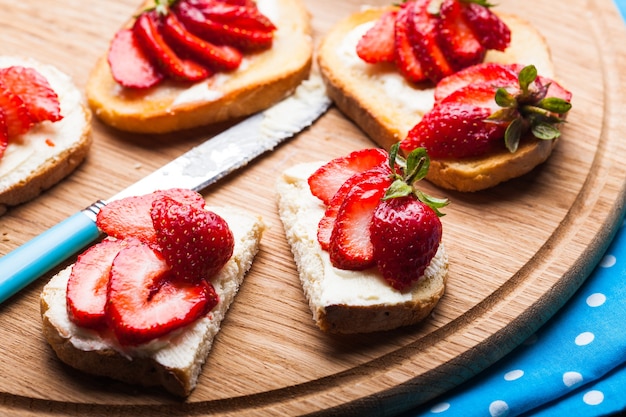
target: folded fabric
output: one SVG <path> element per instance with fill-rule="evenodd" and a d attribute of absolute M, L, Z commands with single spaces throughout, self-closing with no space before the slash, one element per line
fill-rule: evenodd
<path fill-rule="evenodd" d="M 622 224 L 604 257 L 591 275 L 566 305 L 535 334 L 514 351 L 479 375 L 458 388 L 406 415 L 430 417 L 512 416 L 599 416 L 626 410 L 626 397 L 623 390 L 626 385 L 626 269 L 626 227 Z"/>

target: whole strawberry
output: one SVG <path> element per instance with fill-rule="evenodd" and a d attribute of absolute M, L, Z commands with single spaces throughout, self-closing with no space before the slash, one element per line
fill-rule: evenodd
<path fill-rule="evenodd" d="M 215 213 L 196 206 L 185 204 L 166 196 L 162 196 L 154 201 L 150 212 L 156 233 L 157 241 L 167 263 L 178 278 L 184 281 L 195 282 L 202 279 L 209 279 L 221 269 L 231 257 L 234 247 L 234 237 L 226 221 Z"/>
<path fill-rule="evenodd" d="M 418 147 L 425 147 L 432 158 L 462 158 L 480 156 L 495 150 L 505 149 L 515 153 L 523 137 L 531 135 L 540 140 L 555 140 L 561 135 L 558 126 L 564 122 L 571 107 L 571 93 L 560 86 L 554 81 L 538 75 L 535 67 L 531 65 L 524 67 L 518 64 L 498 64 L 493 63 L 475 65 L 442 80 L 437 86 L 435 92 L 436 104 L 408 134 L 400 146 L 406 153 Z"/>
<path fill-rule="evenodd" d="M 442 236 L 442 225 L 439 218 L 442 214 L 437 209 L 447 205 L 448 201 L 431 197 L 416 189 L 414 184 L 425 176 L 428 170 L 429 160 L 427 153 L 422 147 L 410 153 L 405 163 L 404 175 L 397 174 L 398 170 L 392 169 L 397 177 L 375 210 L 370 225 L 370 237 L 377 266 L 383 277 L 392 287 L 400 291 L 405 290 L 420 278 L 437 252 Z M 395 144 L 390 153 L 391 164 L 395 162 L 398 148 Z"/>

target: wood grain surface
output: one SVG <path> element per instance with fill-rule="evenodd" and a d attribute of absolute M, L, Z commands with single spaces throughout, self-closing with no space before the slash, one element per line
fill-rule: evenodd
<path fill-rule="evenodd" d="M 499 10 L 517 13 L 539 27 L 552 49 L 558 79 L 574 93 L 572 110 L 562 138 L 550 160 L 529 175 L 484 192 L 467 195 L 427 187 L 432 194 L 449 197 L 452 202 L 442 220 L 451 263 L 448 290 L 432 316 L 421 325 L 378 334 L 345 337 L 325 335 L 314 327 L 276 211 L 274 181 L 280 171 L 298 162 L 329 159 L 374 144 L 333 108 L 307 131 L 202 193 L 208 202 L 252 208 L 262 215 L 268 227 L 259 255 L 225 321 L 193 394 L 184 402 L 154 390 L 145 390 L 81 374 L 61 364 L 42 336 L 38 296 L 49 274 L 0 306 L 0 414 L 21 416 L 48 415 L 130 415 L 145 416 L 208 415 L 292 415 L 310 413 L 352 415 L 391 415 L 424 402 L 461 383 L 502 357 L 542 325 L 575 291 L 597 263 L 622 218 L 626 172 L 626 47 L 626 31 L 612 0 L 530 1 L 500 0 Z M 138 136 L 115 131 L 94 120 L 94 145 L 87 160 L 72 176 L 32 202 L 12 209 L 0 219 L 0 255 L 6 253 L 99 198 L 107 198 L 226 126 L 222 125 L 163 136 Z M 131 0 L 86 1 L 0 0 L 0 54 L 31 56 L 67 71 L 82 89 L 93 64 L 106 49 L 112 35 L 140 4 Z M 317 40 L 334 23 L 362 7 L 357 0 L 307 0 Z M 370 1 L 383 6 L 388 1 Z"/>

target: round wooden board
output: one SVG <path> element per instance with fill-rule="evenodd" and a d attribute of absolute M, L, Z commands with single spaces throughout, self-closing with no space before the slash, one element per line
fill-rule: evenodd
<path fill-rule="evenodd" d="M 496 8 L 525 17 L 543 32 L 552 50 L 558 78 L 574 93 L 573 108 L 561 140 L 550 160 L 527 176 L 483 192 L 472 194 L 449 193 L 426 185 L 431 194 L 449 197 L 452 202 L 442 220 L 451 263 L 448 290 L 431 317 L 420 325 L 384 333 L 346 337 L 323 334 L 313 324 L 275 208 L 274 180 L 282 170 L 298 162 L 325 160 L 374 144 L 334 108 L 302 134 L 202 193 L 210 204 L 226 204 L 255 209 L 268 225 L 258 257 L 226 319 L 193 394 L 183 402 L 156 390 L 146 390 L 84 375 L 61 364 L 41 334 L 38 296 L 50 273 L 0 306 L 0 415 L 123 415 L 151 416 L 198 415 L 291 415 L 309 413 L 373 414 L 392 415 L 433 398 L 486 368 L 531 335 L 571 296 L 595 266 L 622 218 L 626 173 L 626 114 L 626 58 L 624 25 L 611 0 L 555 2 L 502 0 Z M 109 129 L 96 120 L 93 125 L 95 142 L 87 161 L 72 176 L 34 201 L 12 209 L 0 219 L 0 255 L 6 253 L 99 198 L 107 198 L 226 126 L 218 126 L 158 137 L 131 135 Z M 139 5 L 135 1 L 111 0 L 104 2 L 27 0 L 19 2 L 0 0 L 0 54 L 28 55 L 60 67 L 83 88 L 92 65 L 106 49 L 110 38 Z M 361 8 L 358 1 L 307 1 L 317 39 L 340 19 Z"/>

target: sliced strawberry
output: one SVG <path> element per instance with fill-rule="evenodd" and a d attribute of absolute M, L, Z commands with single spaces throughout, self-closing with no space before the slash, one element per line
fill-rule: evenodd
<path fill-rule="evenodd" d="M 308 183 L 312 194 L 322 200 L 327 206 L 335 194 L 340 188 L 344 182 L 354 174 L 361 172 L 386 163 L 388 155 L 384 150 L 372 148 L 354 151 L 346 156 L 336 158 L 325 164 L 314 172 L 308 179 Z"/>
<path fill-rule="evenodd" d="M 60 111 L 60 105 L 58 97 L 46 78 L 33 68 L 18 66 L 13 66 L 0 69 L 0 79 L 5 86 L 21 98 L 29 113 L 31 118 L 35 123 L 45 121 L 55 122 L 63 118 Z"/>
<path fill-rule="evenodd" d="M 254 31 L 260 31 L 271 32 L 277 29 L 270 19 L 259 11 L 257 5 L 251 1 L 246 4 L 237 4 L 221 1 L 193 0 L 188 3 L 192 4 L 202 12 L 204 16 L 213 21 L 231 26 Z"/>
<path fill-rule="evenodd" d="M 438 41 L 444 53 L 452 65 L 457 70 L 482 62 L 486 53 L 486 48 L 481 44 L 468 24 L 462 10 L 466 5 L 458 0 L 444 0 L 441 6 L 438 32 Z"/>
<path fill-rule="evenodd" d="M 105 308 L 107 297 L 107 289 L 112 262 L 122 248 L 136 244 L 140 244 L 138 240 L 131 239 L 127 240 L 105 240 L 91 247 L 80 255 L 72 268 L 67 285 L 67 311 L 72 322 L 81 327 L 98 329 L 106 326 L 105 313 Z"/>
<path fill-rule="evenodd" d="M 33 126 L 34 122 L 29 113 L 24 101 L 0 80 L 0 108 L 4 111 L 5 121 L 7 128 L 7 133 L 9 138 L 17 136 L 26 133 Z"/>
<path fill-rule="evenodd" d="M 213 69 L 229 71 L 238 68 L 242 60 L 242 54 L 235 48 L 225 45 L 215 45 L 204 40 L 196 36 L 187 30 L 173 13 L 169 13 L 164 19 L 163 29 L 165 37 L 173 45 L 177 46 L 176 50 L 182 50 L 187 52 L 192 58 L 205 65 Z"/>
<path fill-rule="evenodd" d="M 202 209 L 205 205 L 205 201 L 201 195 L 193 191 L 186 189 L 168 189 L 141 196 L 134 196 L 110 202 L 101 209 L 97 216 L 97 225 L 102 231 L 108 235 L 119 239 L 123 239 L 129 237 L 134 237 L 146 243 L 156 243 L 156 235 L 150 214 L 153 201 L 162 196 L 166 195 L 176 200 L 193 206 Z"/>
<path fill-rule="evenodd" d="M 159 245 L 167 262 L 176 276 L 184 281 L 195 282 L 210 278 L 219 272 L 232 255 L 234 247 L 234 240 L 233 235 L 226 221 L 220 216 L 201 207 L 181 203 L 166 195 L 155 199 L 150 212 Z"/>
<path fill-rule="evenodd" d="M 396 18 L 394 43 L 395 49 L 395 61 L 399 71 L 408 81 L 416 83 L 426 81 L 427 79 L 424 69 L 414 50 L 410 36 L 412 22 L 410 17 L 412 8 L 411 3 L 405 3 L 404 7 L 401 8 Z"/>
<path fill-rule="evenodd" d="M 368 176 L 349 190 L 339 208 L 333 227 L 328 250 L 331 262 L 335 268 L 355 270 L 365 269 L 371 267 L 375 264 L 369 229 L 374 210 L 381 200 L 392 181 L 389 175 L 380 175 L 381 170 L 372 169 L 373 175 Z"/>
<path fill-rule="evenodd" d="M 442 236 L 442 225 L 435 211 L 412 195 L 382 201 L 375 209 L 369 230 L 376 264 L 386 281 L 394 288 L 400 291 L 406 290 L 423 275 L 425 270 L 437 252 Z"/>
<path fill-rule="evenodd" d="M 107 295 L 106 314 L 107 321 L 121 345 L 138 345 L 159 337 L 188 324 L 203 316 L 218 303 L 218 297 L 211 284 L 203 280 L 191 283 L 171 279 L 169 267 L 161 254 L 149 246 L 142 244 L 122 249 L 114 259 L 111 269 Z"/>
<path fill-rule="evenodd" d="M 433 82 L 437 82 L 446 76 L 455 72 L 444 52 L 438 44 L 437 35 L 437 29 L 439 25 L 440 17 L 428 11 L 431 0 L 417 0 L 412 3 L 407 3 L 409 12 L 409 37 L 418 60 L 420 61 L 425 76 Z"/>
<path fill-rule="evenodd" d="M 273 32 L 261 30 L 242 28 L 229 24 L 221 23 L 213 20 L 204 15 L 201 10 L 195 7 L 188 2 L 177 2 L 172 10 L 188 30 L 197 36 L 209 42 L 217 44 L 224 44 L 232 46 L 244 51 L 252 51 L 269 48 L 273 42 Z"/>
<path fill-rule="evenodd" d="M 388 165 L 384 165 L 384 160 L 381 163 L 368 169 L 354 173 L 348 178 L 343 183 L 333 196 L 328 204 L 324 214 L 318 225 L 318 233 L 317 237 L 321 247 L 325 250 L 329 250 L 330 247 L 332 234 L 337 216 L 344 201 L 353 188 L 358 187 L 361 183 L 371 181 L 374 177 L 382 182 L 390 178 L 391 172 Z"/>
<path fill-rule="evenodd" d="M 464 3 L 463 13 L 468 24 L 472 29 L 481 44 L 487 49 L 492 49 L 500 51 L 504 51 L 510 44 L 511 34 L 510 30 L 504 22 L 487 7 L 473 2 Z"/>
<path fill-rule="evenodd" d="M 426 114 L 418 124 L 410 130 L 406 138 L 401 143 L 401 148 L 406 152 L 421 147 L 425 147 L 432 158 L 462 158 L 481 155 L 503 146 L 502 140 L 507 125 L 499 123 L 490 123 L 485 120 L 498 108 L 495 102 L 495 88 L 486 84 L 468 86 L 452 94 Z"/>
<path fill-rule="evenodd" d="M 8 128 L 6 122 L 6 118 L 3 110 L 0 106 L 0 160 L 5 152 L 8 145 Z"/>
<path fill-rule="evenodd" d="M 107 57 L 113 78 L 121 85 L 125 87 L 142 89 L 151 87 L 156 85 L 163 80 L 164 76 L 162 72 L 153 64 L 150 58 L 141 47 L 134 36 L 133 30 L 129 29 L 122 29 L 116 33 L 110 45 Z"/>
<path fill-rule="evenodd" d="M 507 65 L 496 63 L 483 63 L 468 67 L 453 74 L 441 80 L 437 85 L 435 89 L 434 96 L 437 103 L 452 93 L 470 84 L 478 84 L 487 83 L 495 87 L 504 87 L 514 85 L 518 85 L 518 73 L 522 66 L 511 65 Z"/>
<path fill-rule="evenodd" d="M 384 13 L 368 31 L 364 35 L 357 43 L 356 52 L 358 56 L 366 62 L 373 63 L 387 62 L 392 63 L 395 59 L 395 25 L 397 14 L 397 10 L 391 10 Z"/>
<path fill-rule="evenodd" d="M 207 69 L 196 62 L 188 59 L 181 59 L 171 47 L 167 43 L 164 39 L 161 32 L 159 18 L 156 11 L 143 12 L 138 18 L 133 26 L 133 32 L 137 40 L 145 52 L 159 65 L 160 69 L 172 78 L 189 81 L 198 81 L 206 78 L 212 73 Z"/>

